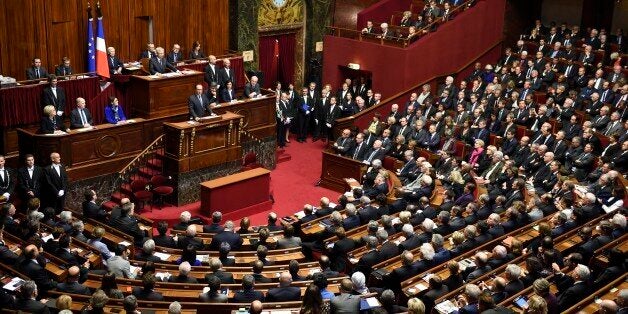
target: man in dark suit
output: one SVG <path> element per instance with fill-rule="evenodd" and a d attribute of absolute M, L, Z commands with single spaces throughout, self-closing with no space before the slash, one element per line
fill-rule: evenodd
<path fill-rule="evenodd" d="M 203 117 L 207 115 L 211 115 L 212 111 L 210 105 L 210 101 L 207 97 L 205 93 L 203 93 L 203 87 L 201 84 L 197 84 L 195 88 L 195 93 L 188 98 L 188 102 L 189 116 L 196 121 L 199 121 Z"/>
<path fill-rule="evenodd" d="M 76 98 L 76 108 L 72 110 L 70 117 L 70 125 L 71 129 L 86 128 L 92 126 L 93 122 L 92 117 L 90 111 L 86 107 L 85 99 L 80 97 Z"/>
<path fill-rule="evenodd" d="M 12 195 L 14 191 L 15 185 L 16 183 L 13 177 L 16 174 L 5 167 L 5 157 L 0 154 L 0 195 L 3 199 L 3 201 L 7 201 L 12 200 Z"/>
<path fill-rule="evenodd" d="M 291 286 L 292 278 L 289 272 L 282 272 L 279 279 L 279 288 L 272 288 L 268 290 L 266 297 L 266 302 L 280 302 L 299 301 L 301 298 L 301 291 L 299 287 Z"/>
<path fill-rule="evenodd" d="M 30 67 L 26 70 L 26 74 L 27 80 L 34 80 L 46 78 L 48 77 L 48 73 L 46 69 L 42 67 L 40 58 L 34 58 L 32 61 L 32 66 Z"/>
<path fill-rule="evenodd" d="M 214 83 L 218 84 L 218 74 L 219 68 L 216 63 L 217 59 L 214 55 L 210 55 L 208 58 L 208 63 L 206 67 L 205 68 L 205 73 L 204 78 L 205 82 L 209 85 L 212 83 Z M 218 86 L 219 89 L 222 86 Z"/>
<path fill-rule="evenodd" d="M 208 284 L 209 291 L 205 293 L 201 293 L 199 296 L 202 302 L 213 303 L 228 303 L 228 297 L 226 294 L 222 294 L 221 289 L 221 280 L 213 275 L 208 275 L 205 277 Z"/>
<path fill-rule="evenodd" d="M 251 98 L 255 98 L 261 96 L 261 92 L 259 83 L 258 82 L 258 78 L 257 76 L 253 76 L 250 78 L 250 82 L 246 83 L 244 89 L 244 93 L 245 97 Z"/>
<path fill-rule="evenodd" d="M 331 300 L 330 309 L 330 313 L 357 314 L 359 313 L 360 307 L 360 301 L 361 299 L 359 295 L 355 295 L 351 293 L 353 289 L 353 285 L 351 279 L 342 279 L 340 286 L 340 294 L 332 299 Z"/>
<path fill-rule="evenodd" d="M 50 191 L 50 205 L 55 208 L 58 213 L 64 209 L 65 201 L 65 196 L 68 186 L 68 176 L 64 166 L 61 163 L 61 158 L 59 153 L 53 152 L 51 156 L 52 165 L 45 167 L 45 175 L 49 193 Z"/>
<path fill-rule="evenodd" d="M 301 96 L 296 99 L 296 104 L 299 115 L 298 114 L 299 122 L 299 128 L 298 141 L 303 142 L 306 140 L 309 126 L 312 118 L 314 109 L 315 103 L 314 99 L 309 96 L 309 90 L 307 87 L 303 87 Z"/>
<path fill-rule="evenodd" d="M 78 266 L 73 266 L 68 269 L 68 274 L 66 280 L 66 282 L 58 284 L 57 289 L 62 292 L 67 293 L 83 295 L 91 295 L 90 289 L 83 285 L 78 282 L 80 273 L 80 270 Z"/>
<path fill-rule="evenodd" d="M 117 229 L 133 237 L 136 244 L 139 245 L 143 245 L 146 232 L 140 228 L 137 220 L 134 216 L 134 203 L 129 203 L 122 206 L 120 216 L 112 221 L 111 224 Z"/>
<path fill-rule="evenodd" d="M 203 239 L 196 237 L 196 225 L 189 225 L 186 230 L 186 235 L 183 237 L 179 237 L 177 243 L 178 248 L 181 249 L 188 248 L 186 247 L 191 246 L 195 249 L 200 250 L 204 249 Z"/>
<path fill-rule="evenodd" d="M 142 287 L 133 287 L 132 294 L 140 300 L 153 301 L 163 301 L 164 299 L 163 295 L 159 292 L 154 291 L 156 279 L 155 275 L 152 273 L 146 273 L 142 278 Z"/>
<path fill-rule="evenodd" d="M 328 140 L 333 140 L 333 128 L 336 124 L 336 119 L 340 118 L 341 113 L 341 109 L 337 104 L 337 99 L 335 96 L 331 96 L 328 103 L 323 107 L 324 115 L 324 135 L 326 132 Z"/>
<path fill-rule="evenodd" d="M 194 284 L 198 283 L 197 279 L 191 276 L 190 277 L 191 265 L 186 261 L 182 262 L 179 266 L 179 274 L 176 276 L 171 276 L 168 280 L 168 282 L 181 283 L 185 283 Z"/>
<path fill-rule="evenodd" d="M 404 251 L 401 256 L 402 266 L 394 269 L 389 275 L 389 280 L 387 280 L 388 286 L 389 287 L 394 290 L 400 288 L 401 282 L 413 276 L 417 275 L 418 269 L 414 261 L 414 255 L 408 251 Z"/>
<path fill-rule="evenodd" d="M 379 242 L 376 237 L 368 236 L 366 243 L 368 252 L 361 256 L 357 264 L 357 270 L 362 272 L 368 278 L 372 270 L 372 266 L 382 261 L 380 253 L 377 249 Z"/>
<path fill-rule="evenodd" d="M 70 58 L 66 57 L 62 57 L 62 64 L 58 65 L 55 69 L 55 75 L 60 76 L 66 76 L 74 74 L 70 65 Z"/>
<path fill-rule="evenodd" d="M 362 157 L 364 158 L 363 162 L 367 164 L 371 164 L 374 160 L 378 160 L 382 161 L 384 159 L 385 155 L 385 151 L 382 147 L 382 141 L 380 140 L 375 140 L 373 144 L 373 147 Z"/>
<path fill-rule="evenodd" d="M 245 275 L 242 279 L 242 290 L 236 291 L 232 300 L 237 303 L 250 303 L 255 300 L 260 301 L 264 301 L 264 296 L 262 292 L 254 290 L 255 278 L 251 275 Z"/>
<path fill-rule="evenodd" d="M 62 115 L 65 110 L 66 102 L 65 96 L 65 92 L 63 88 L 57 86 L 58 81 L 57 77 L 53 75 L 48 78 L 49 86 L 44 88 L 42 96 L 42 108 L 48 105 L 52 105 L 56 110 L 58 115 Z"/>
<path fill-rule="evenodd" d="M 212 215 L 212 223 L 208 225 L 204 225 L 203 228 L 203 232 L 206 233 L 217 233 L 222 232 L 224 228 L 220 225 L 220 223 L 222 219 L 222 213 L 218 211 L 215 211 Z"/>
<path fill-rule="evenodd" d="M 235 281 L 232 273 L 222 270 L 222 265 L 221 261 L 217 258 L 216 259 L 215 257 L 210 259 L 209 264 L 210 268 L 212 271 L 212 273 L 209 273 L 205 276 L 206 280 L 208 276 L 214 276 L 220 279 L 221 283 L 226 284 L 231 284 L 235 283 Z"/>
<path fill-rule="evenodd" d="M 167 56 L 167 61 L 175 66 L 182 62 L 184 58 L 182 53 L 180 51 L 180 45 L 175 43 L 173 46 L 172 50 Z"/>
<path fill-rule="evenodd" d="M 45 259 L 40 257 L 38 248 L 34 245 L 28 245 L 24 250 L 24 258 L 17 267 L 23 274 L 27 276 L 35 282 L 38 289 L 44 293 L 57 287 L 57 283 L 49 277 L 47 270 L 45 268 Z"/>
<path fill-rule="evenodd" d="M 37 285 L 35 281 L 28 280 L 21 285 L 19 289 L 20 295 L 21 296 L 15 304 L 15 309 L 26 312 L 31 313 L 47 314 L 51 312 L 50 311 L 46 304 L 36 300 L 39 294 L 38 290 L 43 289 Z"/>
<path fill-rule="evenodd" d="M 101 221 L 105 221 L 107 216 L 107 212 L 99 205 L 96 203 L 97 197 L 97 193 L 93 190 L 86 190 L 84 194 L 85 199 L 82 203 L 83 216 L 86 218 L 92 218 Z"/>
<path fill-rule="evenodd" d="M 20 196 L 23 201 L 26 201 L 31 198 L 36 197 L 41 199 L 42 185 L 44 176 L 44 172 L 42 168 L 35 165 L 34 156 L 31 154 L 27 154 L 25 157 L 26 166 L 18 169 L 18 188 Z"/>
<path fill-rule="evenodd" d="M 110 75 L 121 74 L 122 72 L 123 64 L 120 60 L 116 55 L 116 51 L 114 47 L 108 47 L 107 50 L 107 56 L 108 64 Z"/>
<path fill-rule="evenodd" d="M 218 69 L 218 85 L 222 88 L 226 87 L 226 82 L 231 81 L 235 89 L 238 85 L 237 84 L 234 70 L 231 67 L 230 60 L 225 58 L 224 60 L 223 58 L 223 67 Z"/>
<path fill-rule="evenodd" d="M 172 248 L 176 248 L 177 246 L 176 242 L 173 237 L 167 234 L 168 228 L 168 224 L 167 222 L 162 220 L 163 221 L 159 221 L 156 228 L 158 232 L 158 235 L 153 235 L 153 240 L 155 241 L 155 245 L 162 247 Z"/>
<path fill-rule="evenodd" d="M 571 276 L 574 282 L 569 288 L 565 290 L 560 292 L 558 296 L 558 301 L 561 312 L 566 310 L 580 301 L 588 295 L 589 295 L 589 287 L 587 283 L 590 275 L 590 272 L 588 267 L 579 263 L 572 271 Z M 558 273 L 560 271 L 555 269 Z"/>
<path fill-rule="evenodd" d="M 178 69 L 165 58 L 165 53 L 164 48 L 160 47 L 155 48 L 156 56 L 150 59 L 149 64 L 149 71 L 151 75 L 154 75 L 166 73 L 168 71 L 180 73 Z"/>
<path fill-rule="evenodd" d="M 233 250 L 239 250 L 242 245 L 243 241 L 239 234 L 234 232 L 234 225 L 232 221 L 225 222 L 223 231 L 219 232 L 214 236 L 212 238 L 209 249 L 214 251 L 218 251 L 221 243 L 225 242 L 229 244 Z"/>
<path fill-rule="evenodd" d="M 139 59 L 144 59 L 146 58 L 151 59 L 157 56 L 155 45 L 152 43 L 147 43 L 147 47 L 146 50 L 142 51 L 139 56 Z"/>

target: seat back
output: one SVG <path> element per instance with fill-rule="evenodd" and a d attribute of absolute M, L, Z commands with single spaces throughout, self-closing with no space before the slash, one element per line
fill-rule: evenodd
<path fill-rule="evenodd" d="M 145 189 L 147 184 L 148 184 L 147 180 L 143 179 L 136 179 L 132 181 L 130 185 L 132 192 L 136 192 Z"/>

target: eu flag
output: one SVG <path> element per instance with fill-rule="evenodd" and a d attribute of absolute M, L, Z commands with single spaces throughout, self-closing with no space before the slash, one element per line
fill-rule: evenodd
<path fill-rule="evenodd" d="M 87 72 L 92 73 L 96 71 L 95 46 L 94 36 L 93 29 L 93 18 L 92 13 L 91 6 L 88 6 L 87 12 L 88 12 L 87 38 Z"/>

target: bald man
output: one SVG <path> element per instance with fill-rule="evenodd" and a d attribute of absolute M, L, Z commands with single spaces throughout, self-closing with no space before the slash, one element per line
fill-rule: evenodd
<path fill-rule="evenodd" d="M 289 272 L 284 272 L 280 274 L 279 283 L 279 288 L 272 288 L 267 291 L 266 301 L 271 302 L 280 302 L 297 301 L 301 299 L 301 293 L 300 288 L 291 286 L 292 281 L 292 277 Z"/>
<path fill-rule="evenodd" d="M 155 50 L 156 56 L 152 57 L 149 62 L 149 71 L 151 75 L 160 75 L 164 73 L 169 72 L 168 71 L 180 73 L 180 71 L 171 63 L 166 59 L 165 55 L 165 51 L 163 47 L 157 47 Z"/>
<path fill-rule="evenodd" d="M 65 200 L 65 196 L 68 186 L 68 176 L 64 166 L 61 163 L 61 158 L 59 153 L 54 152 L 50 154 L 51 161 L 51 165 L 45 168 L 45 174 L 48 191 L 48 206 L 55 208 L 56 212 L 59 213 L 64 210 Z"/>
<path fill-rule="evenodd" d="M 36 284 L 40 292 L 45 295 L 46 291 L 53 289 L 57 287 L 57 283 L 49 277 L 47 270 L 45 268 L 45 259 L 40 257 L 38 248 L 34 245 L 28 245 L 24 250 L 24 258 L 17 267 L 22 273 L 33 280 Z"/>
<path fill-rule="evenodd" d="M 68 274 L 66 280 L 66 282 L 58 284 L 57 289 L 62 292 L 75 294 L 86 295 L 91 295 L 89 288 L 79 283 L 78 284 L 78 280 L 80 275 L 80 270 L 78 266 L 73 266 L 68 269 Z"/>

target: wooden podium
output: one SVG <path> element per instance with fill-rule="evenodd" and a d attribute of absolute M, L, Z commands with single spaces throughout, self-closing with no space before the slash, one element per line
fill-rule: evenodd
<path fill-rule="evenodd" d="M 180 76 L 173 73 L 168 73 L 163 76 L 131 76 L 129 90 L 133 102 L 132 113 L 135 116 L 139 116 L 147 118 L 152 118 L 184 114 L 188 112 L 188 96 L 193 94 L 195 85 L 203 82 L 204 73 L 191 70 L 184 70 Z"/>
<path fill-rule="evenodd" d="M 338 155 L 331 151 L 326 150 L 322 152 L 323 156 L 322 161 L 322 169 L 320 186 L 332 190 L 343 193 L 347 190 L 347 183 L 344 178 L 352 178 L 361 179 L 368 167 L 367 165 L 356 160 L 346 157 Z"/>
<path fill-rule="evenodd" d="M 232 220 L 242 218 L 234 215 L 237 210 L 243 218 L 252 212 L 259 212 L 271 209 L 272 203 L 270 200 L 270 171 L 263 168 L 257 168 L 224 177 L 208 181 L 201 183 L 201 209 L 206 216 L 211 216 L 211 213 L 217 210 L 225 214 L 233 214 L 228 218 Z"/>
<path fill-rule="evenodd" d="M 164 123 L 164 151 L 165 155 L 164 166 L 165 173 L 182 173 L 222 164 L 241 159 L 242 153 L 240 132 L 243 116 L 230 112 L 212 117 L 207 117 L 199 122 L 189 121 L 174 123 Z"/>

